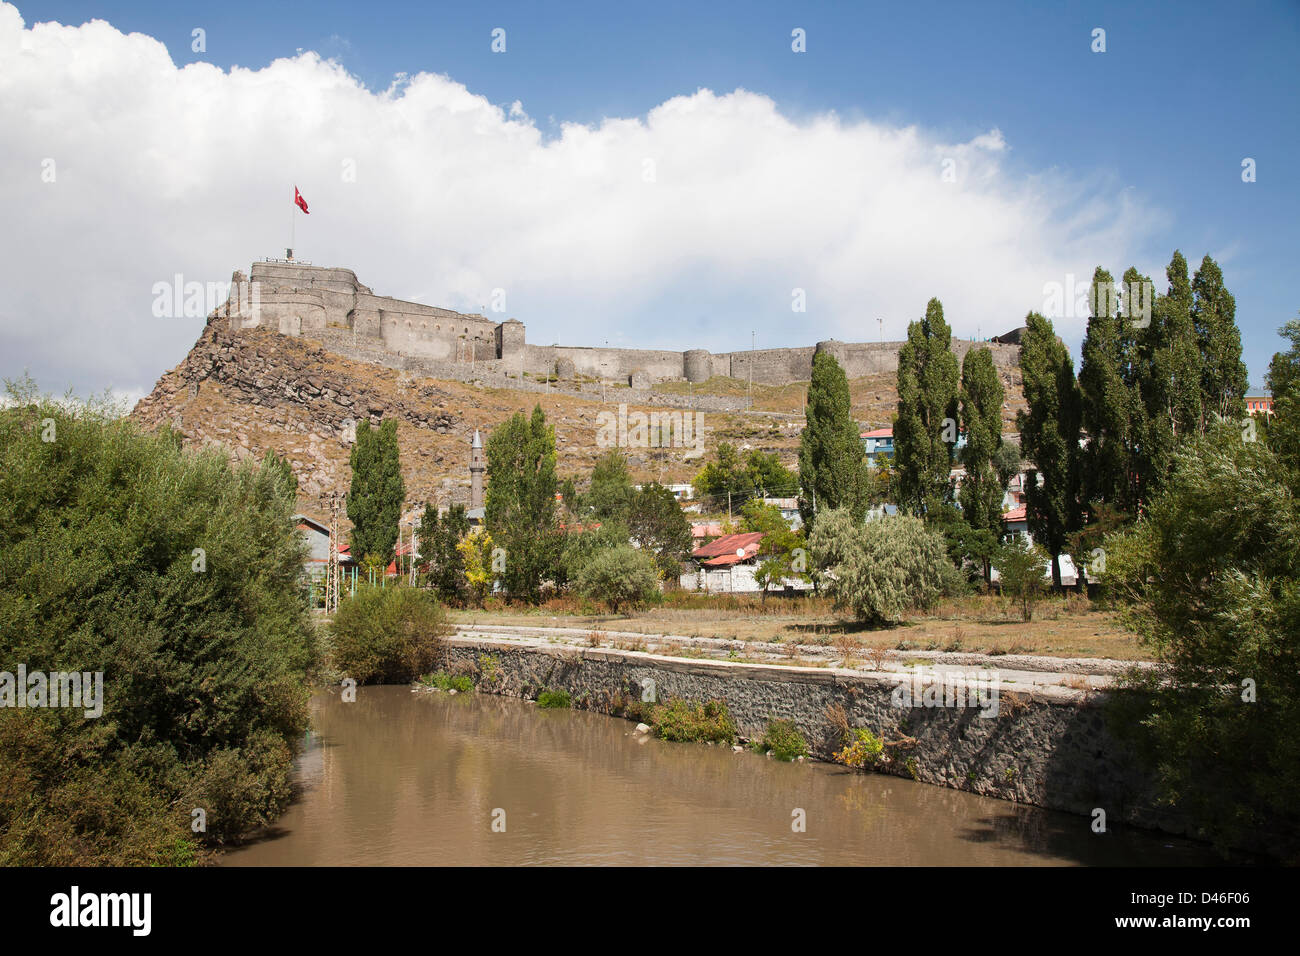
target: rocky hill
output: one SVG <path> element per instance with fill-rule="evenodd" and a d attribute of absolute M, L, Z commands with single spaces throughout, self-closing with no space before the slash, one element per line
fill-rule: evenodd
<path fill-rule="evenodd" d="M 668 382 L 643 391 L 589 381 L 546 385 L 520 379 L 518 387 L 417 377 L 406 371 L 344 357 L 305 340 L 263 329 L 232 330 L 214 317 L 182 364 L 165 374 L 132 413 L 132 418 L 151 429 L 169 421 L 189 445 L 225 445 L 238 461 L 273 450 L 289 461 L 300 479 L 300 508 L 310 514 L 322 515 L 321 495 L 348 487 L 348 455 L 358 421 L 396 417 L 409 504 L 468 502 L 468 447 L 474 428 L 488 431 L 515 412 L 541 404 L 556 431 L 560 474 L 584 479 L 604 448 L 597 440 L 600 412 L 614 412 L 621 401 L 634 411 L 694 408 L 703 419 L 709 452 L 720 441 L 777 452 L 789 468 L 795 464 L 806 384 L 761 386 L 722 377 L 694 385 Z M 701 465 L 681 448 L 625 449 L 635 480 L 689 481 Z M 896 403 L 893 375 L 877 375 L 851 381 L 855 414 L 866 428 L 887 424 Z M 1010 423 L 1023 403 L 1017 369 L 1002 371 L 1009 395 L 1003 418 Z"/>

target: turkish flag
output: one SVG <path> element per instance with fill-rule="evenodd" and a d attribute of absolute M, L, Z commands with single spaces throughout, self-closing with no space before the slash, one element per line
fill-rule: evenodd
<path fill-rule="evenodd" d="M 305 214 L 309 214 L 308 206 L 295 185 L 295 203 Z"/>

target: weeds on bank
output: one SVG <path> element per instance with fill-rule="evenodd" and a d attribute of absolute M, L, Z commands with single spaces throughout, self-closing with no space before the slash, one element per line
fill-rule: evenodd
<path fill-rule="evenodd" d="M 754 748 L 762 752 L 768 752 L 777 759 L 784 761 L 791 761 L 809 754 L 808 744 L 791 721 L 783 719 L 768 721 L 763 738 L 755 743 Z"/>
<path fill-rule="evenodd" d="M 461 693 L 466 693 L 474 689 L 473 680 L 467 675 L 452 675 L 444 671 L 437 671 L 420 676 L 417 680 L 418 684 L 443 691 L 454 690 Z"/>
<path fill-rule="evenodd" d="M 537 704 L 539 708 L 548 709 L 569 709 L 572 705 L 572 698 L 568 691 L 561 689 L 557 690 L 544 690 L 538 695 Z"/>
<path fill-rule="evenodd" d="M 702 741 L 731 744 L 737 736 L 737 729 L 724 701 L 712 700 L 702 704 L 692 704 L 680 699 L 674 699 L 665 704 L 656 705 L 650 712 L 650 724 L 657 736 L 665 740 L 680 742 L 695 742 Z"/>

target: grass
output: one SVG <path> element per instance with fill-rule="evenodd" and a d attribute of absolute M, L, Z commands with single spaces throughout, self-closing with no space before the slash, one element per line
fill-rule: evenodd
<path fill-rule="evenodd" d="M 462 675 L 454 676 L 442 671 L 437 671 L 418 677 L 418 683 L 444 691 L 454 690 L 461 693 L 466 693 L 474 689 L 473 680 L 468 676 Z"/>
<path fill-rule="evenodd" d="M 538 707 L 545 709 L 569 709 L 572 705 L 572 699 L 568 691 L 562 689 L 558 690 L 544 690 L 538 695 L 537 702 Z"/>
<path fill-rule="evenodd" d="M 679 742 L 698 742 L 702 741 L 731 744 L 737 736 L 737 729 L 724 702 L 715 700 L 700 704 L 692 704 L 680 699 L 674 699 L 665 704 L 659 705 L 652 709 L 650 723 L 655 732 L 661 739 Z"/>
<path fill-rule="evenodd" d="M 770 753 L 779 760 L 791 761 L 809 754 L 808 744 L 791 721 L 782 719 L 769 721 L 763 739 L 758 742 L 757 749 Z"/>
<path fill-rule="evenodd" d="M 928 611 L 914 613 L 895 628 L 869 629 L 835 611 L 828 599 L 817 597 L 782 598 L 771 594 L 764 603 L 758 595 L 668 592 L 662 605 L 618 617 L 580 613 L 579 602 L 569 598 L 547 601 L 536 607 L 501 606 L 491 611 L 453 611 L 448 614 L 454 623 L 547 625 L 692 637 L 716 637 L 721 633 L 741 642 L 772 645 L 768 649 L 793 656 L 793 644 L 843 646 L 859 661 L 874 662 L 884 650 L 941 650 L 998 655 L 1013 654 L 1148 660 L 1154 655 L 1120 625 L 1114 613 L 1078 595 L 1044 597 L 1032 622 L 1022 622 L 1012 602 L 993 595 L 972 595 L 942 602 Z"/>

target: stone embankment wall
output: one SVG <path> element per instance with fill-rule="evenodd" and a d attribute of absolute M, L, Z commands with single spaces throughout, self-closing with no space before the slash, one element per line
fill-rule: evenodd
<path fill-rule="evenodd" d="M 682 659 L 601 647 L 548 646 L 458 637 L 448 640 L 448 667 L 477 674 L 478 690 L 531 699 L 544 689 L 567 689 L 579 707 L 609 713 L 623 700 L 640 700 L 642 688 L 652 680 L 657 699 L 725 700 L 742 736 L 760 739 L 770 719 L 789 719 L 800 729 L 815 756 L 825 759 L 842 746 L 841 732 L 827 713 L 841 707 L 850 728 L 867 728 L 890 743 L 891 772 L 927 783 L 1091 817 L 1097 807 L 1105 811 L 1108 823 L 1123 822 L 1180 833 L 1186 828 L 1179 818 L 1153 806 L 1149 779 L 1107 727 L 1106 696 L 1056 687 L 1016 693 L 1002 685 L 997 716 L 981 717 L 978 708 L 896 707 L 892 699 L 896 678 L 832 669 Z M 489 682 L 479 662 L 488 654 L 499 668 L 500 679 Z"/>

